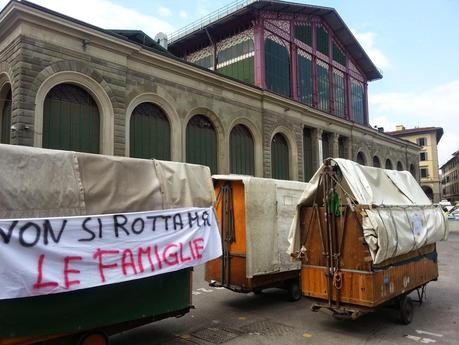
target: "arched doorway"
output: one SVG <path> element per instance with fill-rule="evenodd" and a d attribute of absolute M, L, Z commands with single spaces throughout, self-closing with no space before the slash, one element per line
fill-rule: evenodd
<path fill-rule="evenodd" d="M 76 151 L 94 153 L 99 153 L 100 133 L 100 119 L 98 107 L 91 95 L 81 87 L 71 84 L 59 84 L 51 89 L 48 93 L 44 102 L 43 119 L 43 147 L 46 148 Z"/>
<path fill-rule="evenodd" d="M 362 165 L 366 165 L 366 159 L 364 153 L 360 151 L 359 153 L 358 151 L 357 158 L 357 163 L 361 164 Z"/>
<path fill-rule="evenodd" d="M 433 200 L 433 196 L 434 197 L 432 188 L 428 186 L 422 186 L 422 189 L 426 195 L 430 200 Z"/>
<path fill-rule="evenodd" d="M 146 102 L 138 105 L 132 113 L 130 120 L 130 157 L 151 159 L 170 160 L 171 156 L 170 143 L 171 143 L 170 132 L 170 126 L 168 118 L 162 109 L 158 106 L 150 102 Z"/>
<path fill-rule="evenodd" d="M 381 166 L 380 160 L 378 156 L 374 156 L 373 159 L 373 167 L 375 167 L 380 168 Z"/>
<path fill-rule="evenodd" d="M 234 126 L 230 134 L 230 172 L 236 174 L 255 175 L 254 145 L 254 141 L 252 135 L 250 131 L 246 126 L 240 124 L 235 126 Z"/>
<path fill-rule="evenodd" d="M 272 169 L 271 167 L 272 178 L 277 179 L 283 179 L 288 180 L 290 175 L 289 170 L 289 149 L 287 141 L 283 134 L 277 133 L 273 138 L 271 144 L 271 161 Z"/>
<path fill-rule="evenodd" d="M 0 100 L 0 104 L 2 104 L 1 115 L 1 125 L 0 142 L 4 144 L 9 144 L 10 142 L 11 117 L 12 113 L 12 94 L 10 86 L 8 84 L 7 89 L 2 90 L 0 94 L 0 99 L 4 97 L 4 99 Z"/>
<path fill-rule="evenodd" d="M 205 115 L 194 115 L 187 124 L 186 135 L 186 161 L 189 163 L 200 164 L 208 166 L 213 174 L 217 173 L 217 137 L 215 129 L 211 121 Z"/>
<path fill-rule="evenodd" d="M 399 171 L 403 171 L 404 169 L 402 164 L 399 160 L 397 163 L 397 170 Z"/>
<path fill-rule="evenodd" d="M 385 169 L 393 170 L 391 169 L 393 169 L 393 165 L 390 159 L 386 159 L 385 165 Z"/>

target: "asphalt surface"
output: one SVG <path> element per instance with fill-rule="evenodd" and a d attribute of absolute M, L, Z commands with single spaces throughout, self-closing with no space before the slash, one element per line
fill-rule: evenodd
<path fill-rule="evenodd" d="M 355 321 L 338 321 L 325 312 L 310 312 L 312 301 L 304 297 L 299 302 L 289 302 L 285 291 L 278 289 L 265 290 L 261 295 L 235 293 L 224 289 L 210 288 L 204 280 L 204 267 L 195 268 L 193 283 L 193 303 L 197 308 L 181 318 L 171 318 L 147 325 L 112 337 L 112 345 L 187 345 L 200 344 L 204 345 L 221 344 L 229 345 L 278 344 L 360 344 L 459 344 L 459 232 L 452 232 L 448 241 L 438 243 L 437 248 L 439 255 L 439 281 L 428 283 L 427 290 L 427 300 L 420 306 L 415 303 L 414 320 L 410 325 L 402 325 L 398 320 L 398 312 L 393 309 L 382 309 L 366 315 Z"/>

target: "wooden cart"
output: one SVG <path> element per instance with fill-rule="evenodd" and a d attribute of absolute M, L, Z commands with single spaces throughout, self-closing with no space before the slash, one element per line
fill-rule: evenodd
<path fill-rule="evenodd" d="M 40 217 L 66 216 L 69 211 L 71 215 L 104 214 L 156 210 L 186 207 L 210 207 L 215 200 L 210 171 L 207 167 L 171 162 L 165 162 L 31 148 L 0 144 L 0 153 L 2 157 L 0 196 L 0 218 L 9 219 Z M 185 315 L 192 307 L 192 268 L 187 268 L 173 272 L 125 282 L 53 294 L 21 298 L 0 299 L 0 345 L 55 344 L 108 345 L 110 335 L 125 330 L 168 317 Z M 20 195 L 15 190 L 22 190 Z M 68 199 L 76 200 L 73 204 Z M 38 217 L 36 210 L 41 212 Z"/>
<path fill-rule="evenodd" d="M 401 321 L 405 324 L 411 323 L 413 315 L 412 300 L 407 296 L 413 291 L 418 291 L 418 301 L 423 302 L 426 283 L 438 279 L 437 255 L 434 243 L 423 245 L 405 254 L 396 256 L 375 264 L 365 237 L 366 233 L 363 225 L 370 209 L 375 209 L 370 205 L 361 205 L 356 201 L 340 168 L 340 164 L 327 159 L 322 170 L 316 174 L 316 189 L 299 208 L 299 217 L 298 222 L 300 234 L 301 249 L 295 253 L 302 261 L 301 278 L 301 289 L 304 295 L 316 299 L 317 303 L 313 304 L 312 310 L 327 309 L 337 318 L 350 318 L 355 319 L 364 314 L 373 311 L 380 306 L 394 302 L 399 308 Z M 382 172 L 373 172 L 373 176 L 381 176 Z M 384 190 L 381 194 L 384 198 Z"/>
<path fill-rule="evenodd" d="M 288 244 L 287 237 L 297 202 L 307 183 L 249 177 L 249 176 L 226 175 L 228 176 L 213 176 L 215 191 L 217 197 L 216 210 L 220 224 L 223 252 L 222 258 L 211 261 L 206 264 L 206 280 L 213 286 L 222 286 L 231 290 L 245 293 L 252 292 L 259 294 L 264 288 L 279 287 L 287 289 L 291 300 L 298 300 L 301 296 L 299 285 L 299 277 L 300 267 L 299 263 L 292 262 L 286 252 Z M 264 245 L 258 245 L 254 242 L 264 241 Z"/>

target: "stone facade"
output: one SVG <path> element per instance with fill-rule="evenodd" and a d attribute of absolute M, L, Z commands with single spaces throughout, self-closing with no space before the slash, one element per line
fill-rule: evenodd
<path fill-rule="evenodd" d="M 303 180 L 303 127 L 312 128 L 315 134 L 313 145 L 313 161 L 316 169 L 321 161 L 321 131 L 333 134 L 330 153 L 338 157 L 338 141 L 340 137 L 346 138 L 346 157 L 355 160 L 359 151 L 365 155 L 367 164 L 371 165 L 373 156 L 377 154 L 381 161 L 389 158 L 394 162 L 400 162 L 407 171 L 411 165 L 418 165 L 418 147 L 410 143 L 325 113 L 294 101 L 224 77 L 215 73 L 153 51 L 119 38 L 105 31 L 29 7 L 26 3 L 10 3 L 0 19 L 0 87 L 10 85 L 12 92 L 12 124 L 17 130 L 11 132 L 11 144 L 42 147 L 43 127 L 43 106 L 46 95 L 52 87 L 61 83 L 72 83 L 84 88 L 94 99 L 98 105 L 101 119 L 100 151 L 104 154 L 125 155 L 129 154 L 129 118 L 136 105 L 146 101 L 155 103 L 163 109 L 171 125 L 171 140 L 172 160 L 185 161 L 185 136 L 188 120 L 195 114 L 206 115 L 212 122 L 217 132 L 218 144 L 218 173 L 224 174 L 229 173 L 229 136 L 232 128 L 238 124 L 244 124 L 251 131 L 255 146 L 255 176 L 271 177 L 271 142 L 274 135 L 280 132 L 287 138 L 290 155 L 290 179 Z"/>

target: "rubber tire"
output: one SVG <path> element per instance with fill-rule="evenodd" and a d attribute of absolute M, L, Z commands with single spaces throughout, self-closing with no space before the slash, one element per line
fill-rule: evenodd
<path fill-rule="evenodd" d="M 400 320 L 402 324 L 407 325 L 411 323 L 413 319 L 414 309 L 413 303 L 410 297 L 406 296 L 402 296 L 400 300 L 400 305 L 399 309 L 400 315 Z"/>
<path fill-rule="evenodd" d="M 95 332 L 91 333 L 87 333 L 83 335 L 80 339 L 77 344 L 80 345 L 109 345 L 109 339 L 105 333 L 101 332 Z"/>
<path fill-rule="evenodd" d="M 299 286 L 299 282 L 296 280 L 292 280 L 288 282 L 288 286 L 287 291 L 288 289 L 288 294 L 290 301 L 297 301 L 301 299 L 302 295 L 302 293 Z"/>

